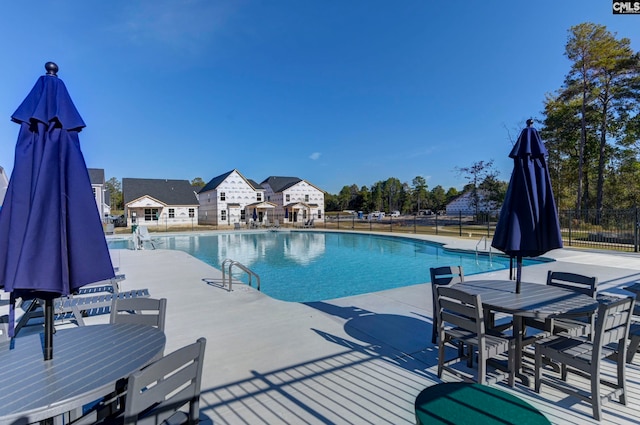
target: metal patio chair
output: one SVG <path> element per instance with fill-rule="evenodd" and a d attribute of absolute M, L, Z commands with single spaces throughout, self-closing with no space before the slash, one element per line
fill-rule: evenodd
<path fill-rule="evenodd" d="M 535 347 L 535 391 L 539 394 L 542 383 L 561 391 L 579 398 L 592 404 L 593 416 L 596 420 L 600 420 L 602 415 L 601 406 L 604 401 L 617 396 L 621 403 L 626 405 L 627 392 L 625 375 L 626 343 L 634 300 L 631 296 L 614 301 L 608 300 L 599 305 L 595 327 L 593 334 L 593 341 L 586 337 L 573 337 L 565 334 L 552 336 L 536 342 Z M 550 377 L 542 377 L 543 358 L 561 364 L 560 368 L 562 383 Z M 590 380 L 590 394 L 582 391 L 566 382 L 568 371 Z M 602 378 L 601 373 L 601 364 L 608 359 L 615 361 L 617 368 L 617 381 L 613 382 Z M 601 385 L 610 386 L 612 390 L 602 396 Z"/>
<path fill-rule="evenodd" d="M 507 368 L 508 384 L 513 387 L 515 378 L 515 365 L 516 347 L 515 338 L 491 332 L 486 332 L 482 303 L 480 295 L 474 295 L 446 286 L 436 286 L 436 313 L 438 320 L 439 343 L 438 348 L 438 377 L 441 378 L 444 370 L 467 379 L 471 379 L 449 365 L 465 360 L 470 365 L 469 359 L 477 355 L 477 365 L 478 369 L 477 382 L 483 384 L 488 383 L 487 370 L 487 364 L 490 359 L 501 358 L 506 354 L 508 359 Z M 449 359 L 445 358 L 445 348 L 448 343 L 457 348 L 457 356 Z M 466 355 L 463 346 L 468 346 Z"/>
<path fill-rule="evenodd" d="M 432 306 L 433 310 L 432 327 L 432 343 L 435 344 L 437 340 L 438 327 L 436 311 L 436 286 L 449 286 L 454 284 L 464 282 L 464 274 L 461 266 L 441 266 L 443 267 L 430 268 L 432 295 Z"/>
<path fill-rule="evenodd" d="M 564 333 L 573 336 L 580 336 L 590 334 L 594 328 L 595 318 L 594 314 L 589 316 L 570 318 L 554 318 L 543 320 L 531 318 L 525 318 L 524 322 L 524 326 L 546 331 L 532 338 L 533 340 L 548 336 L 552 334 Z M 598 281 L 596 277 L 591 277 L 579 274 L 564 272 L 548 271 L 546 284 L 582 293 L 596 299 L 596 294 Z"/>
<path fill-rule="evenodd" d="M 152 298 L 146 298 L 136 297 L 138 298 L 116 299 L 115 298 L 111 308 L 110 323 L 123 323 L 138 324 L 154 326 L 164 331 L 165 323 L 167 299 L 165 298 L 158 299 Z"/>

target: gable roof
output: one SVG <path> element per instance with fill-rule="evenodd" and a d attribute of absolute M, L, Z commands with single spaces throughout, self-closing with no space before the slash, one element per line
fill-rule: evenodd
<path fill-rule="evenodd" d="M 264 190 L 264 188 L 260 184 L 255 181 L 251 179 L 247 179 L 247 180 L 254 189 L 255 190 Z"/>
<path fill-rule="evenodd" d="M 230 171 L 222 174 L 210 180 L 198 193 L 201 193 L 216 189 L 228 176 L 234 172 L 237 172 L 239 176 L 245 180 L 254 190 L 259 190 L 264 189 L 254 181 L 250 179 L 245 178 L 236 168 Z"/>
<path fill-rule="evenodd" d="M 266 183 L 270 186 L 274 193 L 278 193 L 283 191 L 292 186 L 302 181 L 302 179 L 295 177 L 270 176 L 261 183 L 262 184 Z"/>
<path fill-rule="evenodd" d="M 91 183 L 91 184 L 96 185 L 104 185 L 105 181 L 105 178 L 104 169 L 101 169 L 87 168 L 89 175 Z"/>
<path fill-rule="evenodd" d="M 193 188 L 188 180 L 147 179 L 127 178 L 122 178 L 123 198 L 125 205 L 137 199 L 145 196 L 149 196 L 168 205 L 198 205 L 198 201 Z"/>

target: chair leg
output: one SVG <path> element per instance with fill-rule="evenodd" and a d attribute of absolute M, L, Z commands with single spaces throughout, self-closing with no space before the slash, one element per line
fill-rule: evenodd
<path fill-rule="evenodd" d="M 437 327 L 438 329 L 437 322 L 435 315 L 432 321 L 432 344 L 435 344 L 437 339 Z"/>
<path fill-rule="evenodd" d="M 600 421 L 601 417 L 601 408 L 600 385 L 600 375 L 598 371 L 592 371 L 591 380 L 591 398 L 593 414 L 594 419 Z"/>
<path fill-rule="evenodd" d="M 540 350 L 540 347 L 536 346 L 535 349 L 535 384 L 534 389 L 536 393 L 540 393 L 541 380 L 542 358 L 542 354 Z"/>
<path fill-rule="evenodd" d="M 441 378 L 442 376 L 444 362 L 445 348 L 445 344 L 443 340 L 439 340 L 438 359 L 438 368 L 437 372 L 438 378 Z"/>
<path fill-rule="evenodd" d="M 477 363 L 478 371 L 478 383 L 483 384 L 485 384 L 486 378 L 486 360 L 481 350 L 478 350 L 478 359 Z"/>
<path fill-rule="evenodd" d="M 625 353 L 623 350 L 619 350 L 617 357 L 617 363 L 618 387 L 622 389 L 622 392 L 619 398 L 620 404 L 626 405 L 626 365 L 624 357 L 625 357 Z"/>
<path fill-rule="evenodd" d="M 640 345 L 640 335 L 631 335 L 630 342 L 630 344 L 627 350 L 627 357 L 626 362 L 631 364 L 634 357 L 634 356 L 638 349 Z"/>

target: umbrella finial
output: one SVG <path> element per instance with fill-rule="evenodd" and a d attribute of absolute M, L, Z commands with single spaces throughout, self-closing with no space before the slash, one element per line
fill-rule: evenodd
<path fill-rule="evenodd" d="M 53 62 L 48 62 L 45 64 L 45 68 L 47 72 L 46 74 L 48 75 L 55 76 L 57 77 L 57 73 L 59 69 L 57 65 Z"/>
<path fill-rule="evenodd" d="M 532 126 L 534 122 L 533 119 L 529 118 L 531 119 L 527 119 L 526 123 L 527 127 L 531 127 Z"/>

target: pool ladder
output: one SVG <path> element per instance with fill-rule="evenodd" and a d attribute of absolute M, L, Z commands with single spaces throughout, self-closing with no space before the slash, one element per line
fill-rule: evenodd
<path fill-rule="evenodd" d="M 475 253 L 476 263 L 478 266 L 479 262 L 479 258 L 478 260 L 479 254 L 479 246 L 484 240 L 484 249 L 486 252 L 487 248 L 487 237 L 483 236 L 478 242 L 476 245 L 475 249 Z M 492 255 L 491 246 L 489 246 L 489 262 L 490 268 L 492 265 Z"/>
<path fill-rule="evenodd" d="M 225 267 L 227 265 L 228 275 L 228 291 L 232 291 L 232 279 L 233 281 L 232 273 L 232 269 L 234 266 L 242 270 L 249 275 L 249 279 L 248 285 L 252 287 L 252 279 L 255 275 L 256 281 L 256 287 L 259 292 L 260 290 L 260 278 L 257 274 L 247 267 L 241 263 L 237 261 L 230 259 L 225 259 L 221 265 L 223 286 L 226 278 Z"/>

